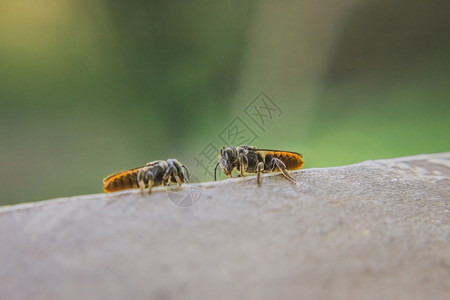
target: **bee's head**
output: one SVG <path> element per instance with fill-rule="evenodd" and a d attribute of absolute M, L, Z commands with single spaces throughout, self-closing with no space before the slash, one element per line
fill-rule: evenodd
<path fill-rule="evenodd" d="M 237 166 L 238 162 L 238 154 L 236 148 L 232 147 L 222 147 L 218 156 L 219 160 L 218 164 L 216 165 L 215 174 L 215 181 L 216 179 L 216 174 L 217 166 L 221 165 L 220 166 L 225 174 L 226 175 L 230 177 L 232 177 L 232 173 L 233 169 Z"/>
<path fill-rule="evenodd" d="M 179 186 L 181 182 L 188 182 L 190 178 L 190 175 L 188 170 L 186 166 L 175 159 L 169 159 L 167 160 L 168 166 L 168 168 L 171 169 L 170 176 L 170 181 L 173 182 L 178 182 Z M 180 181 L 177 180 L 177 176 L 178 177 Z"/>

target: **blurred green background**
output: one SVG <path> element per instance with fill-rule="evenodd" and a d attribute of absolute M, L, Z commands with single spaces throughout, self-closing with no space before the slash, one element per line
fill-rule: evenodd
<path fill-rule="evenodd" d="M 343 165 L 368 160 L 450 150 L 449 22 L 447 1 L 375 1 L 352 0 L 330 1 L 194 1 L 186 2 L 150 1 L 76 0 L 8 1 L 0 1 L 0 205 L 40 200 L 58 197 L 102 192 L 102 179 L 110 173 L 139 166 L 149 161 L 174 157 L 187 164 L 199 180 L 212 180 L 195 160 L 204 155 L 208 145 L 222 146 L 220 135 L 237 116 L 258 136 L 252 143 L 256 146 L 302 152 L 305 157 L 305 168 Z M 257 126 L 243 110 L 263 91 L 283 112 L 267 120 L 263 128 Z"/>

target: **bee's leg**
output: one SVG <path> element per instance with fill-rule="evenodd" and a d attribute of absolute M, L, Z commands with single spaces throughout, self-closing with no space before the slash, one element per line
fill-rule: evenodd
<path fill-rule="evenodd" d="M 179 187 L 181 187 L 181 186 L 183 182 L 180 178 L 178 174 L 178 171 L 175 170 L 173 173 L 173 175 L 175 178 L 177 182 Z"/>
<path fill-rule="evenodd" d="M 173 176 L 174 177 L 176 182 L 177 182 L 179 187 L 181 186 L 183 182 L 180 177 L 178 172 L 177 168 L 173 167 L 171 172 L 171 176 Z"/>
<path fill-rule="evenodd" d="M 162 185 L 165 186 L 169 185 L 169 181 L 171 173 L 171 168 L 168 168 L 165 172 L 162 178 Z"/>
<path fill-rule="evenodd" d="M 238 162 L 239 160 L 239 165 L 240 177 L 244 177 L 244 156 L 241 152 L 239 155 Z"/>
<path fill-rule="evenodd" d="M 297 183 L 287 171 L 286 169 L 286 165 L 279 159 L 277 158 L 273 158 L 270 164 L 272 172 L 273 171 L 277 168 L 281 171 L 284 176 L 290 181 L 294 183 Z"/>
<path fill-rule="evenodd" d="M 149 172 L 147 173 L 148 179 L 148 194 L 150 194 L 153 186 L 154 186 L 154 177 L 153 173 Z"/>
<path fill-rule="evenodd" d="M 240 153 L 238 158 L 239 162 L 240 174 L 241 177 L 244 177 L 244 173 L 248 166 L 248 160 L 246 156 L 242 153 Z"/>
<path fill-rule="evenodd" d="M 263 162 L 259 162 L 257 165 L 257 181 L 258 185 L 261 185 L 261 174 L 264 169 L 264 164 Z"/>
<path fill-rule="evenodd" d="M 141 169 L 140 169 L 137 175 L 137 183 L 139 188 L 142 195 L 144 195 L 145 183 L 144 179 L 146 170 L 147 169 L 143 168 Z"/>
<path fill-rule="evenodd" d="M 162 179 L 163 181 L 163 185 L 168 185 L 169 180 L 170 182 L 170 177 L 172 173 L 174 168 L 173 165 L 167 165 L 167 167 Z"/>

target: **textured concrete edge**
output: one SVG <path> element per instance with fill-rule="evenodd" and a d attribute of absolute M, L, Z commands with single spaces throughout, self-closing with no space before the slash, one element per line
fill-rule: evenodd
<path fill-rule="evenodd" d="M 369 160 L 353 164 L 340 166 L 317 168 L 310 168 L 292 172 L 290 173 L 294 175 L 301 173 L 305 174 L 316 171 L 324 171 L 352 167 L 374 165 L 381 164 L 379 165 L 393 164 L 403 162 L 409 162 L 413 161 L 426 160 L 432 163 L 437 163 L 442 165 L 445 167 L 450 168 L 450 152 L 443 152 L 441 153 L 422 154 L 416 155 L 385 159 Z M 0 215 L 2 214 L 49 205 L 58 204 L 74 201 L 100 199 L 109 200 L 109 194 L 101 193 L 96 194 L 80 195 L 64 197 L 27 203 L 23 203 L 11 205 L 0 206 Z M 237 180 L 243 181 L 243 178 L 232 178 L 227 180 L 204 182 L 193 184 L 188 184 L 189 187 L 201 186 L 204 188 L 209 188 L 220 185 L 230 184 Z M 132 194 L 139 195 L 139 190 L 128 190 L 114 193 L 116 195 L 125 194 L 129 195 Z M 151 193 L 158 193 L 167 192 L 166 187 L 157 187 Z M 269 178 L 273 176 L 277 176 L 280 174 L 274 173 L 262 175 Z M 244 180 L 253 180 L 252 176 L 247 176 Z M 186 188 L 187 184 L 182 186 Z"/>

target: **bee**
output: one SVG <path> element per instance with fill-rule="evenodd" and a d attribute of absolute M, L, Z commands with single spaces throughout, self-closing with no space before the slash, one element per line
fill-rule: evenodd
<path fill-rule="evenodd" d="M 240 172 L 240 176 L 244 177 L 244 173 L 257 173 L 257 181 L 260 186 L 261 182 L 261 173 L 274 172 L 280 171 L 284 176 L 285 178 L 294 183 L 296 182 L 286 170 L 297 170 L 301 168 L 304 163 L 302 154 L 294 152 L 286 151 L 263 149 L 259 149 L 253 146 L 248 146 L 243 145 L 236 147 L 222 147 L 218 156 L 219 160 L 216 166 L 214 175 L 216 180 L 217 167 L 220 166 L 225 174 L 231 178 L 233 177 L 232 172 L 235 168 Z"/>
<path fill-rule="evenodd" d="M 162 160 L 158 160 L 148 163 L 144 166 L 139 167 L 126 171 L 119 172 L 108 177 L 103 180 L 104 186 L 104 191 L 107 193 L 130 189 L 140 188 L 142 195 L 144 192 L 145 188 L 147 188 L 149 194 L 153 186 L 166 186 L 170 183 L 178 183 L 179 187 L 183 183 L 188 181 L 190 176 L 187 167 L 179 162 L 175 159 L 169 159 L 166 161 Z"/>

